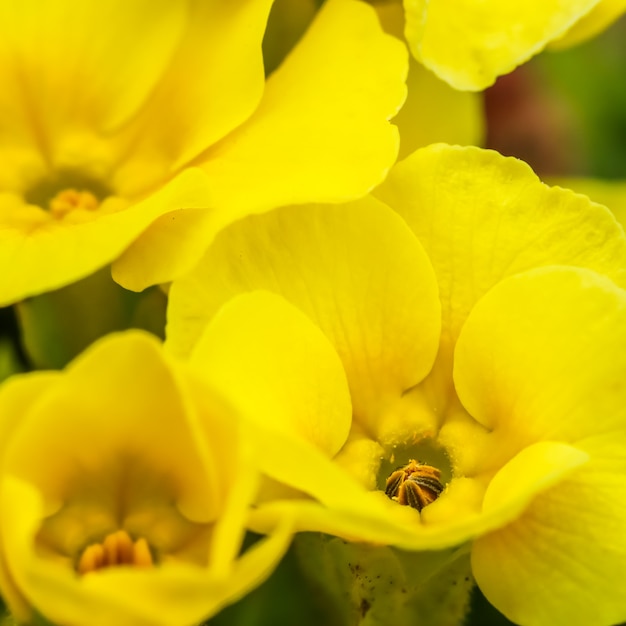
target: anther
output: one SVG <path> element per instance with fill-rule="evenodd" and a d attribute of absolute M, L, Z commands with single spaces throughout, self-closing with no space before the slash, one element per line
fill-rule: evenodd
<path fill-rule="evenodd" d="M 443 491 L 444 487 L 440 480 L 441 471 L 432 466 L 420 463 L 411 459 L 408 464 L 394 470 L 387 479 L 385 487 L 385 492 L 388 497 L 402 505 L 407 505 L 420 511 L 426 506 L 436 500 Z"/>
<path fill-rule="evenodd" d="M 139 538 L 134 542 L 125 530 L 119 530 L 106 536 L 102 542 L 89 545 L 83 551 L 78 562 L 77 569 L 78 573 L 82 575 L 108 567 L 125 565 L 139 567 L 149 567 L 155 564 L 147 541 L 143 538 Z"/>
<path fill-rule="evenodd" d="M 97 209 L 99 205 L 99 201 L 94 194 L 88 191 L 79 191 L 75 189 L 67 189 L 58 193 L 50 200 L 49 204 L 50 212 L 57 218 L 61 218 L 73 211 L 79 209 L 93 211 Z"/>

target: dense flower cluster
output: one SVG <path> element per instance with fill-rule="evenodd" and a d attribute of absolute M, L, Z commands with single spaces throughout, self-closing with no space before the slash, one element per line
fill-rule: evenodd
<path fill-rule="evenodd" d="M 63 369 L 15 374 L 0 384 L 0 592 L 15 623 L 197 626 L 268 579 L 293 542 L 304 579 L 313 580 L 340 624 L 462 624 L 474 581 L 494 607 L 522 626 L 611 626 L 626 619 L 626 599 L 618 582 L 626 578 L 626 236 L 616 214 L 581 194 L 542 183 L 524 162 L 479 147 L 485 128 L 479 91 L 544 48 L 571 45 L 602 30 L 626 9 L 625 2 L 607 0 L 545 1 L 537 3 L 329 0 L 138 0 L 80 4 L 66 0 L 32 0 L 0 6 L 0 155 L 0 304 L 17 306 L 26 361 L 45 364 L 50 353 L 62 354 Z M 130 305 L 123 295 L 157 285 L 157 297 L 167 300 L 167 324 L 155 322 L 153 299 Z M 104 335 L 81 354 L 70 348 L 84 327 L 124 331 Z"/>

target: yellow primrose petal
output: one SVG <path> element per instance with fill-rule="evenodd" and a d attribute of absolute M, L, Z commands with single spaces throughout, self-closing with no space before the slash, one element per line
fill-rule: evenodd
<path fill-rule="evenodd" d="M 49 385 L 54 383 L 59 373 L 50 372 L 32 373 L 29 377 L 17 376 L 3 383 L 0 393 L 0 414 L 2 418 L 0 422 L 0 442 L 5 443 L 12 434 L 14 429 L 19 423 L 24 412 L 32 402 L 34 397 L 45 392 Z M 4 559 L 0 559 L 0 585 L 4 598 L 11 607 L 16 618 L 21 621 L 26 621 L 30 615 L 30 608 L 25 601 L 6 566 Z"/>
<path fill-rule="evenodd" d="M 583 268 L 552 268 L 548 267 L 520 274 L 503 281 L 477 303 L 463 329 L 456 348 L 454 379 L 459 398 L 474 419 L 491 431 L 500 454 L 505 440 L 518 449 L 530 441 L 547 440 L 568 442 L 590 453 L 610 446 L 626 432 L 626 389 L 622 383 L 626 366 L 626 293 L 607 278 Z"/>
<path fill-rule="evenodd" d="M 102 130 L 121 124 L 134 114 L 154 87 L 161 74 L 169 62 L 183 30 L 188 8 L 184 0 L 134 0 L 130 2 L 111 0 L 104 5 L 97 3 L 77 3 L 70 0 L 27 0 L 18 4 L 3 3 L 0 13 L 0 74 L 3 86 L 0 108 L 16 106 L 17 101 L 30 113 L 29 124 L 35 129 L 38 148 L 47 160 L 54 160 L 60 132 L 73 128 L 79 129 L 81 124 L 93 125 Z M 16 120 L 2 117 L 2 126 L 14 125 Z"/>
<path fill-rule="evenodd" d="M 491 481 L 484 498 L 484 512 L 507 501 L 516 490 L 524 490 L 530 476 L 562 458 L 590 460 L 563 480 L 535 498 L 521 516 L 510 525 L 477 541 L 472 557 L 478 583 L 495 606 L 517 623 L 578 625 L 595 624 L 607 626 L 625 620 L 626 603 L 614 583 L 626 574 L 623 529 L 626 519 L 623 501 L 626 449 L 626 388 L 622 382 L 626 368 L 626 293 L 606 278 L 586 269 L 554 267 L 527 272 L 503 281 L 478 302 L 460 335 L 455 356 L 455 383 L 461 400 L 475 419 L 488 428 L 492 442 L 482 449 L 483 463 L 487 468 L 503 456 L 522 449 Z"/>
<path fill-rule="evenodd" d="M 584 178 L 558 178 L 550 182 L 586 195 L 593 201 L 601 204 L 607 207 L 614 215 L 623 228 L 626 228 L 626 182 L 619 180 L 607 180 Z"/>
<path fill-rule="evenodd" d="M 499 75 L 506 74 L 544 48 L 547 43 L 561 35 L 596 5 L 599 0 L 547 0 L 541 3 L 489 1 L 477 3 L 471 0 L 404 0 L 406 15 L 406 37 L 413 55 L 428 68 L 455 88 L 465 90 L 481 90 L 492 84 Z"/>
<path fill-rule="evenodd" d="M 443 311 L 443 341 L 454 341 L 471 308 L 491 287 L 507 276 L 535 267 L 558 264 L 586 267 L 610 276 L 620 284 L 626 285 L 626 237 L 608 210 L 568 190 L 549 187 L 540 182 L 526 163 L 488 150 L 435 145 L 417 151 L 394 167 L 386 181 L 374 193 L 403 217 L 422 243 L 437 275 Z"/>
<path fill-rule="evenodd" d="M 400 131 L 400 147 L 399 158 L 404 158 L 418 148 L 437 142 L 465 145 L 480 145 L 484 142 L 485 124 L 482 95 L 474 93 L 456 90 L 440 79 L 411 57 L 409 61 L 409 71 L 407 79 L 407 98 L 402 108 L 393 121 Z M 397 0 L 392 2 L 379 2 L 374 5 L 385 31 L 403 40 L 404 22 L 404 12 L 401 2 Z"/>
<path fill-rule="evenodd" d="M 214 210 L 189 208 L 169 211 L 156 219 L 112 263 L 111 272 L 113 279 L 126 289 L 138 292 L 144 290 L 146 286 L 169 283 L 175 278 L 189 272 L 203 256 L 207 248 L 207 243 L 214 235 L 217 217 Z M 205 201 L 196 202 L 192 200 L 187 204 L 205 204 Z"/>
<path fill-rule="evenodd" d="M 623 0 L 601 0 L 590 12 L 577 22 L 567 31 L 565 35 L 550 44 L 550 48 L 557 49 L 561 49 L 577 45 L 589 39 L 603 31 L 619 18 L 626 10 L 626 2 Z"/>
<path fill-rule="evenodd" d="M 274 428 L 304 438 L 332 457 L 343 445 L 348 435 L 352 418 L 350 397 L 341 361 L 326 337 L 306 316 L 282 298 L 267 292 L 253 292 L 235 297 L 221 308 L 200 337 L 190 357 L 190 365 L 212 380 L 239 410 L 253 419 L 258 416 L 268 428 Z"/>
<path fill-rule="evenodd" d="M 259 107 L 248 121 L 201 157 L 198 161 L 210 175 L 216 203 L 227 210 L 229 220 L 246 213 L 263 211 L 277 206 L 307 202 L 339 202 L 363 195 L 381 181 L 398 153 L 398 132 L 386 121 L 396 113 L 404 101 L 407 64 L 406 51 L 400 42 L 382 32 L 374 10 L 364 3 L 353 0 L 328 0 L 317 14 L 308 31 L 278 69 L 269 78 Z"/>
<path fill-rule="evenodd" d="M 589 455 L 584 452 L 566 444 L 543 441 L 526 447 L 501 468 L 490 482 L 482 503 L 483 511 L 487 513 L 499 507 L 515 507 L 518 515 L 530 504 L 540 490 L 545 490 L 560 482 L 571 472 L 589 461 Z"/>
<path fill-rule="evenodd" d="M 624 452 L 621 457 L 585 465 L 556 486 L 538 497 L 518 520 L 501 530 L 489 534 L 477 540 L 472 551 L 472 568 L 477 582 L 491 603 L 516 623 L 540 626 L 612 626 L 626 620 L 626 602 L 620 582 L 626 577 L 626 549 L 623 530 L 626 523 L 626 501 Z"/>
<path fill-rule="evenodd" d="M 209 521 L 218 509 L 204 477 L 212 471 L 205 458 L 192 455 L 187 451 L 195 446 L 188 431 L 180 427 L 186 408 L 175 378 L 159 357 L 157 340 L 141 333 L 104 340 L 96 344 L 68 368 L 67 374 L 31 411 L 28 418 L 15 429 L 5 450 L 5 467 L 13 474 L 38 485 L 53 510 L 67 497 L 68 484 L 75 481 L 81 490 L 81 477 L 75 475 L 77 466 L 91 480 L 94 474 L 127 473 L 127 487 L 131 492 L 145 477 L 146 467 L 158 466 L 163 477 L 176 486 L 180 508 L 196 520 Z M 45 463 L 35 463 L 34 459 L 45 459 Z M 146 488 L 145 495 L 152 498 L 150 491 Z M 154 421 L 158 419 L 158 428 L 154 428 Z"/>
<path fill-rule="evenodd" d="M 97 210 L 81 209 L 72 212 L 59 219 L 37 207 L 25 204 L 13 194 L 0 194 L 0 217 L 7 224 L 0 231 L 0 264 L 3 268 L 3 278 L 0 282 L 0 304 L 7 304 L 25 297 L 54 289 L 83 278 L 113 260 L 158 217 L 176 208 L 206 206 L 210 193 L 206 176 L 200 169 L 188 169 L 156 193 L 130 207 L 127 201 L 114 197 L 107 198 Z M 144 272 L 149 259 L 135 258 L 136 269 L 132 266 L 128 271 Z"/>
<path fill-rule="evenodd" d="M 147 178 L 162 179 L 223 137 L 244 121 L 255 109 L 262 95 L 265 81 L 261 51 L 261 43 L 272 0 L 251 0 L 239 1 L 236 11 L 228 0 L 190 1 L 187 29 L 170 65 L 161 77 L 157 89 L 128 133 L 133 139 L 131 158 L 120 162 L 113 176 L 113 186 L 128 195 L 136 193 L 138 184 L 145 186 Z M 154 174 L 147 175 L 148 169 L 154 169 Z"/>
<path fill-rule="evenodd" d="M 219 235 L 205 257 L 191 274 L 173 283 L 170 293 L 167 334 L 169 348 L 181 357 L 189 354 L 207 322 L 229 298 L 241 292 L 262 289 L 280 294 L 314 321 L 328 337 L 342 360 L 350 387 L 355 418 L 374 431 L 383 407 L 399 398 L 404 391 L 424 378 L 432 366 L 437 348 L 440 324 L 440 308 L 432 269 L 419 243 L 406 226 L 389 208 L 371 197 L 350 204 L 339 206 L 286 207 L 265 215 L 253 216 L 234 224 Z"/>

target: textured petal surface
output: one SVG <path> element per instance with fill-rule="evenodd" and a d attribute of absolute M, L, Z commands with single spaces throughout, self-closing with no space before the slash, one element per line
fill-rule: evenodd
<path fill-rule="evenodd" d="M 622 533 L 626 520 L 626 388 L 623 383 L 626 370 L 626 293 L 606 278 L 587 270 L 575 268 L 543 268 L 504 280 L 477 304 L 462 332 L 457 345 L 455 379 L 460 398 L 475 419 L 489 427 L 491 441 L 483 451 L 485 467 L 537 440 L 535 446 L 570 444 L 590 458 L 587 463 L 535 498 L 517 521 L 476 541 L 473 555 L 474 575 L 490 601 L 516 623 L 602 625 L 622 622 L 626 616 L 626 602 L 619 586 L 614 583 L 626 575 L 626 547 Z M 509 498 L 511 490 L 521 487 L 539 464 L 531 458 L 530 471 L 521 467 L 504 466 L 508 475 L 496 476 L 485 494 L 484 512 Z M 547 457 L 551 462 L 559 457 L 556 450 Z M 528 455 L 532 446 L 519 454 Z"/>
<path fill-rule="evenodd" d="M 168 317 L 168 345 L 178 355 L 188 355 L 207 322 L 225 301 L 240 292 L 263 289 L 280 294 L 302 311 L 322 329 L 337 351 L 344 365 L 350 387 L 355 418 L 374 430 L 381 409 L 423 378 L 432 366 L 439 338 L 440 310 L 435 282 L 429 262 L 419 244 L 407 227 L 389 208 L 371 197 L 343 206 L 324 206 L 290 207 L 259 216 L 252 216 L 224 230 L 193 273 L 172 284 Z"/>
<path fill-rule="evenodd" d="M 159 216 L 179 208 L 206 206 L 210 200 L 207 177 L 200 170 L 192 169 L 185 171 L 162 189 L 145 200 L 131 206 L 125 201 L 118 198 L 108 198 L 96 212 L 77 211 L 60 220 L 54 219 L 41 209 L 25 204 L 15 196 L 5 194 L 0 197 L 0 264 L 4 269 L 0 292 L 0 303 L 5 305 L 35 294 L 61 287 L 86 276 L 114 260 L 143 231 Z M 140 277 L 151 260 L 143 256 L 135 262 L 145 265 L 136 270 Z M 159 249 L 151 249 L 150 253 L 156 257 L 162 253 Z"/>
<path fill-rule="evenodd" d="M 457 89 L 470 90 L 480 90 L 492 84 L 499 75 L 507 73 L 544 48 L 546 44 L 562 34 L 597 4 L 599 0 L 546 0 L 540 3 L 515 0 L 504 2 L 497 0 L 478 2 L 471 0 L 404 0 L 407 21 L 406 37 L 412 52 L 418 60 Z"/>
<path fill-rule="evenodd" d="M 319 12 L 308 31 L 282 65 L 269 78 L 259 107 L 249 120 L 198 160 L 210 175 L 217 204 L 227 210 L 227 219 L 284 205 L 308 202 L 336 202 L 349 200 L 363 195 L 382 179 L 396 157 L 398 148 L 397 130 L 387 122 L 404 102 L 407 65 L 406 51 L 399 41 L 383 33 L 373 8 L 354 0 L 329 0 Z"/>
<path fill-rule="evenodd" d="M 623 228 L 626 228 L 626 182 L 619 180 L 606 180 L 583 178 L 568 178 L 564 179 L 556 179 L 550 182 L 571 189 L 579 193 L 587 195 L 593 201 L 599 203 L 607 207 L 614 215 Z"/>
<path fill-rule="evenodd" d="M 540 182 L 528 166 L 517 159 L 504 157 L 493 151 L 436 145 L 418 151 L 394 167 L 388 179 L 374 193 L 403 217 L 422 243 L 437 274 L 443 313 L 443 336 L 455 339 L 467 315 L 477 300 L 504 277 L 535 267 L 557 264 L 587 267 L 611 277 L 619 284 L 626 285 L 626 237 L 609 211 L 568 190 L 549 187 Z"/>
<path fill-rule="evenodd" d="M 191 356 L 190 365 L 204 375 L 245 415 L 260 420 L 264 425 L 307 440 L 317 446 L 330 457 L 334 456 L 346 440 L 352 419 L 349 390 L 341 362 L 327 338 L 304 314 L 280 297 L 266 292 L 253 292 L 235 297 L 221 308 L 202 334 Z"/>

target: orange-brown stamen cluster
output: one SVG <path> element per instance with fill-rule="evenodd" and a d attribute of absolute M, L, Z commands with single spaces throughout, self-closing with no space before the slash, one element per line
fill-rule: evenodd
<path fill-rule="evenodd" d="M 57 218 L 61 218 L 73 211 L 79 209 L 92 211 L 97 209 L 99 205 L 99 201 L 94 194 L 88 191 L 79 191 L 75 189 L 67 189 L 60 192 L 50 200 L 49 204 L 50 212 Z"/>
<path fill-rule="evenodd" d="M 391 473 L 386 482 L 385 489 L 386 495 L 400 504 L 410 506 L 420 511 L 426 506 L 436 500 L 442 492 L 444 487 L 440 480 L 441 471 L 432 466 L 420 463 L 411 459 L 407 465 L 398 468 Z"/>
<path fill-rule="evenodd" d="M 143 567 L 151 567 L 154 563 L 147 541 L 142 538 L 133 541 L 126 531 L 120 530 L 106 536 L 102 543 L 95 543 L 86 547 L 82 553 L 77 565 L 77 572 L 82 575 L 108 567 L 124 565 Z"/>

